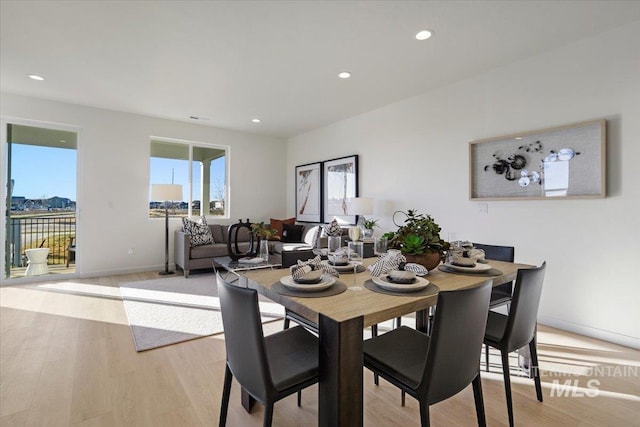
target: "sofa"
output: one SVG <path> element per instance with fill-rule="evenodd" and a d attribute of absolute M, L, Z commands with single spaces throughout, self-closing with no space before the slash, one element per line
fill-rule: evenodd
<path fill-rule="evenodd" d="M 191 270 L 212 268 L 212 258 L 217 257 L 228 256 L 227 242 L 229 225 L 208 224 L 214 243 L 192 246 L 191 235 L 183 230 L 176 230 L 174 234 L 174 256 L 176 267 L 183 270 L 184 276 L 187 279 Z M 269 254 L 275 256 L 278 263 L 282 263 L 282 252 L 287 251 L 308 250 L 320 244 L 319 238 L 322 228 L 317 224 L 301 223 L 297 225 L 302 227 L 302 237 L 299 242 L 273 240 L 269 242 Z M 249 248 L 250 236 L 248 228 L 240 228 L 238 232 L 238 242 L 239 249 L 245 251 Z"/>

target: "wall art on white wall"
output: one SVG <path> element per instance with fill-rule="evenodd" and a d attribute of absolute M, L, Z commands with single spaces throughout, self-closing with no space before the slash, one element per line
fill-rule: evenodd
<path fill-rule="evenodd" d="M 321 222 L 322 218 L 322 206 L 321 201 L 322 187 L 321 162 L 296 166 L 296 182 L 295 186 L 296 192 L 296 220 L 307 222 Z"/>
<path fill-rule="evenodd" d="M 540 130 L 526 132 L 469 142 L 470 200 L 500 200 L 566 198 L 605 198 L 606 180 L 606 120 L 597 120 Z"/>
<path fill-rule="evenodd" d="M 348 214 L 348 208 L 352 199 L 358 196 L 358 154 L 346 157 L 330 160 L 323 163 L 323 186 L 324 184 L 323 199 L 324 222 L 330 222 L 334 217 L 344 224 L 355 224 L 357 216 Z"/>

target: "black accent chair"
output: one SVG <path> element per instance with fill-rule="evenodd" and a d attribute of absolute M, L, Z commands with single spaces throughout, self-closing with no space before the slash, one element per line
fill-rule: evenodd
<path fill-rule="evenodd" d="M 274 403 L 291 394 L 298 392 L 298 405 L 300 406 L 300 391 L 305 388 L 318 382 L 318 339 L 302 327 L 295 327 L 264 337 L 259 310 L 257 291 L 250 289 L 237 287 L 225 282 L 217 273 L 217 286 L 223 321 L 227 357 L 219 425 L 225 427 L 232 380 L 234 376 L 246 392 L 265 407 L 265 411 L 263 423 L 265 427 L 271 426 Z"/>
<path fill-rule="evenodd" d="M 477 243 L 473 243 L 474 248 L 482 249 L 485 253 L 485 259 L 510 262 L 514 262 L 515 256 L 515 248 L 511 246 L 500 246 Z M 508 310 L 509 308 L 512 298 L 513 282 L 509 282 L 504 284 L 496 286 L 492 289 L 490 304 L 490 309 L 496 308 L 506 304 Z M 485 348 L 485 367 L 486 371 L 489 371 L 489 349 L 487 345 Z"/>
<path fill-rule="evenodd" d="M 520 269 L 517 273 L 511 307 L 508 316 L 490 310 L 487 322 L 487 326 L 484 341 L 486 345 L 496 348 L 501 352 L 509 421 L 510 426 L 514 426 L 508 354 L 528 344 L 531 356 L 531 369 L 533 376 L 538 400 L 542 403 L 543 399 L 536 346 L 536 336 L 537 316 L 546 266 L 546 262 L 539 267 L 528 269 Z"/>
<path fill-rule="evenodd" d="M 480 426 L 486 425 L 482 393 L 479 361 L 487 316 L 492 280 L 489 280 L 476 287 L 457 291 L 439 292 L 438 296 L 433 328 L 431 336 L 404 326 L 364 342 L 364 366 L 417 399 L 420 405 L 421 426 L 429 426 L 429 405 L 437 403 L 455 395 L 472 383 L 474 392 L 477 419 Z"/>

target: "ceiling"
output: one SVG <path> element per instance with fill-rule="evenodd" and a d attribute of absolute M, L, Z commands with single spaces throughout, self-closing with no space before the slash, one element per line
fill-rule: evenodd
<path fill-rule="evenodd" d="M 7 92 L 280 137 L 290 137 L 479 74 L 508 63 L 585 38 L 640 19 L 639 1 L 284 1 L 95 1 L 0 1 L 0 90 Z M 435 31 L 432 39 L 417 42 L 415 34 L 424 28 Z M 352 73 L 351 79 L 341 80 L 336 74 L 346 70 Z M 30 80 L 28 74 L 42 75 L 45 81 Z M 251 123 L 252 118 L 261 118 L 261 123 Z M 190 116 L 202 118 L 195 122 Z"/>

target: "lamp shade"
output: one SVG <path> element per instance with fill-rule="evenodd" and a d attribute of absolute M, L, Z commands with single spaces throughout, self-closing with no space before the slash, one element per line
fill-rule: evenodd
<path fill-rule="evenodd" d="M 361 197 L 357 197 L 352 199 L 349 211 L 353 215 L 373 215 L 373 207 L 374 203 L 372 198 Z"/>
<path fill-rule="evenodd" d="M 175 201 L 182 200 L 182 185 L 178 184 L 152 184 L 151 199 L 155 201 Z"/>

